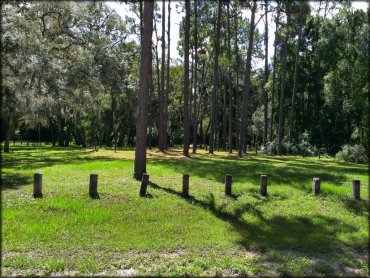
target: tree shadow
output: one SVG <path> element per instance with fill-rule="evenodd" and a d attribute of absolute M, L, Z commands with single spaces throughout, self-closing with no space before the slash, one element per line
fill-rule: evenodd
<path fill-rule="evenodd" d="M 223 183 L 225 174 L 232 174 L 234 183 L 242 182 L 246 180 L 259 186 L 261 174 L 267 174 L 268 178 L 268 182 L 277 185 L 288 185 L 305 192 L 309 193 L 313 177 L 321 177 L 323 187 L 327 181 L 328 182 L 340 185 L 346 181 L 346 176 L 335 171 L 322 167 L 306 167 L 302 165 L 296 166 L 283 167 L 267 163 L 263 163 L 259 161 L 245 161 L 249 163 L 241 163 L 237 160 L 224 159 L 212 160 L 197 157 L 190 159 L 173 159 L 169 158 L 165 159 L 158 158 L 154 160 L 150 160 L 150 163 L 163 165 L 168 167 L 179 173 L 189 173 L 189 174 Z"/>
<path fill-rule="evenodd" d="M 29 184 L 32 182 L 32 178 L 31 176 L 27 176 L 16 173 L 8 172 L 2 172 L 1 183 L 1 190 L 5 190 L 9 189 L 14 190 L 18 189 L 22 186 L 24 186 Z"/>
<path fill-rule="evenodd" d="M 181 198 L 191 204 L 202 208 L 209 211 L 217 218 L 230 224 L 234 230 L 241 236 L 237 243 L 246 248 L 262 251 L 270 250 L 285 251 L 289 251 L 298 253 L 311 254 L 334 252 L 338 253 L 349 248 L 337 235 L 340 232 L 354 232 L 357 228 L 350 225 L 341 223 L 336 219 L 316 214 L 312 217 L 294 216 L 289 217 L 277 216 L 270 218 L 266 217 L 257 205 L 252 205 L 248 203 L 243 204 L 232 212 L 225 211 L 225 204 L 217 205 L 215 200 L 215 196 L 211 193 L 206 196 L 204 201 L 192 196 L 186 198 L 182 197 L 181 193 L 169 188 L 162 187 L 150 181 L 149 186 L 157 190 L 161 190 L 167 193 Z M 260 220 L 258 223 L 246 220 L 251 216 L 256 217 Z M 262 203 L 270 201 L 265 197 L 260 199 Z M 358 246 L 350 246 L 350 248 L 356 249 Z M 340 224 L 340 229 L 337 228 Z"/>

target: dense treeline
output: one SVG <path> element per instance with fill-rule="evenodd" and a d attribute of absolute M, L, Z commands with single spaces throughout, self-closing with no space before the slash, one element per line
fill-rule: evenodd
<path fill-rule="evenodd" d="M 5 141 L 4 150 L 9 151 L 9 140 L 48 141 L 54 146 L 68 146 L 72 143 L 81 146 L 135 146 L 138 124 L 137 119 L 140 78 L 148 78 L 148 86 L 144 90 L 148 123 L 144 126 L 147 147 L 158 147 L 162 151 L 171 146 L 183 145 L 185 155 L 199 147 L 207 147 L 211 153 L 216 149 L 237 150 L 240 157 L 249 147 L 260 148 L 271 154 L 292 154 L 310 150 L 334 155 L 346 144 L 359 144 L 368 150 L 368 54 L 369 50 L 367 16 L 364 11 L 351 8 L 348 4 L 322 0 L 315 11 L 306 1 L 197 1 L 186 4 L 179 2 L 175 4 L 155 3 L 153 13 L 147 12 L 147 20 L 152 20 L 154 40 L 150 42 L 152 51 L 143 52 L 146 2 L 128 3 L 129 7 L 140 20 L 129 17 L 121 18 L 103 2 L 32 2 L 2 4 L 2 93 L 3 99 L 1 140 Z M 180 25 L 179 54 L 185 57 L 183 62 L 175 61 L 169 53 L 171 17 L 169 11 L 176 7 L 178 11 L 183 9 L 186 15 Z M 268 41 L 267 13 L 277 28 L 273 49 L 266 49 Z M 144 75 L 140 73 L 140 63 L 144 56 L 153 62 Z M 256 70 L 254 66 L 258 60 L 264 60 L 264 68 Z M 266 25 L 263 32 L 255 27 L 261 22 Z M 267 56 L 273 57 L 270 64 Z"/>

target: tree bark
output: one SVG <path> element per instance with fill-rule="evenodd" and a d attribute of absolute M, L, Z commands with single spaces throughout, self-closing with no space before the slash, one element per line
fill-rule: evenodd
<path fill-rule="evenodd" d="M 284 132 L 284 102 L 285 92 L 286 72 L 287 54 L 288 34 L 288 30 L 286 30 L 287 33 L 285 34 L 284 39 L 283 49 L 282 66 L 281 75 L 282 73 L 281 82 L 280 104 L 279 117 L 279 131 L 278 142 L 277 155 L 281 156 L 282 152 L 282 144 Z M 287 15 L 287 27 L 289 26 L 290 20 L 290 15 L 288 10 Z"/>
<path fill-rule="evenodd" d="M 10 116 L 9 114 L 8 127 L 6 131 L 5 141 L 4 148 L 4 152 L 9 153 L 10 148 L 9 147 L 10 143 L 10 139 L 11 135 L 14 125 L 14 118 L 11 114 Z"/>
<path fill-rule="evenodd" d="M 299 58 L 299 50 L 301 41 L 302 25 L 302 15 L 301 13 L 300 18 L 299 32 L 298 36 L 296 48 L 295 62 L 294 73 L 294 78 L 292 96 L 291 102 L 290 121 L 288 136 L 289 143 L 291 142 L 292 138 L 292 131 L 294 128 L 294 119 L 295 101 L 296 89 L 297 85 L 297 81 L 299 62 L 298 64 Z"/>
<path fill-rule="evenodd" d="M 271 107 L 270 123 L 269 140 L 271 143 L 273 134 L 274 112 L 275 92 L 276 78 L 276 53 L 278 41 L 277 36 L 277 31 L 279 26 L 280 12 L 280 1 L 278 1 L 277 12 L 276 27 L 275 32 L 274 51 L 274 59 L 273 57 L 274 62 L 273 75 L 272 88 Z"/>
<path fill-rule="evenodd" d="M 265 32 L 264 36 L 265 44 L 265 87 L 268 81 L 268 21 L 267 17 L 268 11 L 268 0 L 265 0 Z M 268 117 L 267 119 L 268 111 L 268 96 L 266 86 L 264 89 L 264 126 L 263 141 L 263 145 L 266 145 L 267 139 Z"/>
<path fill-rule="evenodd" d="M 221 19 L 222 5 L 220 1 L 218 3 L 218 9 L 217 24 L 216 29 L 215 46 L 214 44 L 215 52 L 214 72 L 213 77 L 213 84 L 214 90 L 212 95 L 211 108 L 211 124 L 210 128 L 209 149 L 209 153 L 212 154 L 214 153 L 215 133 L 217 117 L 217 103 L 218 87 L 219 71 L 218 67 L 219 45 L 220 31 Z"/>
<path fill-rule="evenodd" d="M 255 28 L 254 23 L 255 19 L 255 15 L 257 4 L 255 0 L 254 0 L 251 12 L 251 17 L 249 37 L 248 42 L 247 59 L 245 72 L 244 79 L 243 91 L 242 114 L 239 137 L 238 156 L 242 157 L 243 150 L 246 146 L 246 141 L 245 139 L 246 135 L 246 131 L 248 111 L 248 102 L 250 90 L 250 83 L 251 63 L 253 46 L 254 30 Z"/>
<path fill-rule="evenodd" d="M 150 85 L 149 80 L 151 69 L 151 54 L 150 56 L 152 42 L 153 20 L 153 14 L 154 2 L 150 1 L 146 1 L 144 5 L 143 26 L 143 37 L 141 53 L 140 70 L 139 90 L 137 115 L 136 126 L 136 143 L 135 152 L 134 175 L 135 179 L 141 179 L 144 172 L 146 172 L 146 152 L 147 130 L 147 114 L 149 90 Z"/>
<path fill-rule="evenodd" d="M 166 128 L 165 126 L 165 138 L 166 136 L 165 143 L 165 149 L 167 149 L 168 145 L 168 138 L 167 134 L 168 124 L 168 106 L 170 87 L 170 21 L 171 15 L 170 17 L 171 11 L 170 0 L 168 0 L 168 25 L 167 38 L 168 42 L 167 53 L 167 66 L 166 81 L 166 85 L 165 104 L 165 108 L 164 115 Z"/>
<path fill-rule="evenodd" d="M 222 150 L 226 150 L 226 143 L 227 121 L 227 93 L 227 87 L 225 77 L 223 79 L 224 86 L 223 93 L 223 108 L 222 133 Z"/>
<path fill-rule="evenodd" d="M 159 150 L 163 152 L 165 150 L 166 132 L 167 134 L 166 129 L 164 112 L 165 108 L 164 106 L 165 102 L 165 47 L 165 12 L 166 10 L 165 5 L 165 1 L 163 0 L 162 3 L 162 36 L 161 40 L 162 44 L 161 70 L 161 87 L 159 101 L 159 131 L 158 146 Z"/>
<path fill-rule="evenodd" d="M 185 30 L 184 63 L 184 99 L 183 110 L 184 108 L 183 121 L 184 134 L 183 143 L 183 153 L 185 156 L 189 156 L 190 132 L 189 109 L 189 48 L 190 26 L 190 1 L 185 1 Z"/>
<path fill-rule="evenodd" d="M 197 132 L 198 128 L 197 113 L 197 102 L 198 82 L 198 54 L 197 50 L 198 46 L 198 23 L 197 4 L 197 0 L 195 0 L 194 3 L 194 8 L 195 24 L 194 29 L 195 27 L 194 34 L 194 41 L 195 55 L 194 76 L 194 85 L 193 110 L 194 110 L 193 115 L 193 148 L 192 152 L 196 154 L 197 144 Z"/>
<path fill-rule="evenodd" d="M 233 113 L 232 106 L 232 88 L 231 57 L 231 42 L 230 21 L 230 2 L 227 2 L 227 45 L 228 65 L 228 105 L 229 103 L 228 112 L 228 120 L 229 118 L 228 127 L 229 127 L 228 134 L 228 152 L 232 154 L 232 117 Z"/>

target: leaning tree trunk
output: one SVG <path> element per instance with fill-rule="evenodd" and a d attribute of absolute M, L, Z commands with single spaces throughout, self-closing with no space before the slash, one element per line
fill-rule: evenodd
<path fill-rule="evenodd" d="M 280 1 L 278 1 L 277 12 L 276 26 L 274 46 L 274 56 L 273 60 L 274 62 L 273 73 L 272 88 L 271 107 L 270 123 L 269 138 L 270 143 L 272 140 L 273 133 L 274 115 L 274 109 L 275 95 L 276 75 L 276 62 L 277 42 L 278 44 L 277 35 L 277 31 L 279 26 L 280 10 Z"/>
<path fill-rule="evenodd" d="M 288 33 L 289 32 L 287 32 L 284 37 L 283 51 L 282 64 L 282 68 L 281 73 L 282 71 L 281 84 L 280 102 L 279 119 L 279 127 L 277 155 L 281 156 L 282 150 L 282 144 L 284 132 L 283 127 L 284 129 L 284 105 L 286 74 L 287 53 Z M 287 16 L 287 26 L 289 26 L 290 20 L 290 15 L 288 11 Z"/>
<path fill-rule="evenodd" d="M 189 156 L 190 133 L 189 109 L 189 47 L 190 25 L 190 1 L 185 1 L 185 13 L 186 11 L 185 20 L 185 39 L 184 44 L 185 42 L 184 49 L 184 103 L 183 109 L 184 107 L 183 122 L 184 133 L 183 144 L 183 153 L 185 156 Z"/>
<path fill-rule="evenodd" d="M 251 12 L 251 17 L 249 37 L 248 43 L 247 58 L 245 73 L 244 77 L 243 96 L 242 109 L 242 113 L 239 138 L 238 155 L 240 157 L 242 157 L 243 149 L 246 145 L 246 141 L 245 139 L 246 135 L 246 131 L 248 111 L 248 102 L 250 90 L 250 84 L 251 64 L 253 45 L 254 30 L 255 28 L 254 24 L 255 18 L 255 14 L 257 5 L 256 0 L 254 0 Z"/>
<path fill-rule="evenodd" d="M 147 1 L 144 6 L 143 25 L 143 33 L 141 54 L 140 69 L 139 91 L 138 98 L 138 104 L 136 126 L 136 143 L 135 152 L 134 175 L 135 179 L 141 179 L 144 172 L 146 172 L 146 152 L 147 130 L 147 114 L 149 91 L 149 77 L 152 65 L 151 62 L 151 54 L 150 56 L 152 41 L 153 15 L 154 1 Z"/>
<path fill-rule="evenodd" d="M 209 149 L 209 153 L 212 154 L 214 153 L 215 131 L 216 127 L 217 115 L 217 105 L 218 85 L 218 81 L 219 77 L 218 66 L 219 46 L 220 32 L 222 4 L 219 1 L 218 6 L 218 11 L 217 22 L 216 31 L 215 46 L 214 44 L 215 50 L 215 58 L 214 67 L 213 82 L 214 90 L 212 95 L 211 108 L 211 124 L 210 128 Z"/>
<path fill-rule="evenodd" d="M 294 120 L 295 100 L 297 82 L 298 70 L 299 62 L 298 64 L 299 58 L 299 49 L 301 41 L 302 25 L 302 15 L 301 13 L 300 18 L 299 32 L 298 36 L 296 48 L 295 64 L 294 71 L 294 78 L 292 96 L 291 102 L 290 121 L 288 136 L 289 143 L 291 142 L 292 138 L 292 131 L 294 128 Z"/>
<path fill-rule="evenodd" d="M 164 112 L 165 108 L 164 106 L 165 102 L 165 12 L 166 10 L 165 5 L 165 1 L 163 1 L 162 4 L 162 39 L 161 37 L 162 45 L 161 70 L 161 88 L 159 98 L 159 127 L 158 146 L 159 150 L 163 152 L 165 150 L 166 140 L 166 133 L 167 135 L 166 128 Z"/>

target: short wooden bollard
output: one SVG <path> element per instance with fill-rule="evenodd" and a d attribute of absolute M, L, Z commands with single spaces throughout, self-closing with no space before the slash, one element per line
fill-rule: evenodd
<path fill-rule="evenodd" d="M 320 186 L 321 182 L 320 178 L 316 177 L 314 178 L 313 179 L 312 188 L 312 192 L 315 196 L 316 195 L 320 194 Z"/>
<path fill-rule="evenodd" d="M 267 196 L 267 175 L 261 175 L 260 180 L 260 194 L 263 196 Z"/>
<path fill-rule="evenodd" d="M 228 174 L 226 174 L 225 177 L 225 193 L 227 196 L 231 196 L 232 188 L 232 175 Z"/>
<path fill-rule="evenodd" d="M 41 198 L 43 197 L 42 190 L 42 174 L 40 173 L 35 173 L 34 175 L 34 179 L 33 196 L 35 198 Z"/>
<path fill-rule="evenodd" d="M 146 196 L 146 192 L 149 180 L 149 175 L 145 173 L 144 173 L 142 177 L 142 180 L 140 190 L 140 195 L 141 197 L 145 197 Z"/>
<path fill-rule="evenodd" d="M 355 199 L 360 200 L 360 180 L 353 180 L 352 185 L 352 194 Z"/>
<path fill-rule="evenodd" d="M 184 197 L 188 197 L 189 195 L 189 174 L 184 174 L 183 177 L 182 192 L 182 196 Z"/>
<path fill-rule="evenodd" d="M 89 192 L 89 196 L 92 198 L 97 199 L 99 198 L 99 195 L 97 190 L 98 182 L 98 174 L 90 174 Z"/>

